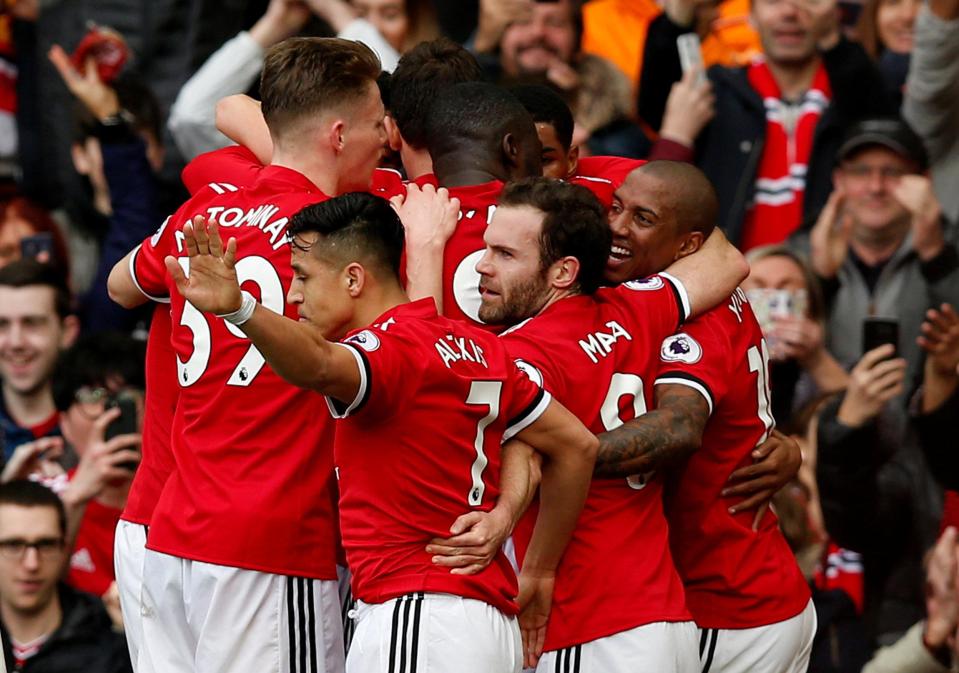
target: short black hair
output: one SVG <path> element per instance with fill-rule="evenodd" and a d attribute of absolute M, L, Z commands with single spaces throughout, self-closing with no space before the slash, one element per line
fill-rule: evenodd
<path fill-rule="evenodd" d="M 56 408 L 63 413 L 74 403 L 76 392 L 84 387 L 105 387 L 116 378 L 125 385 L 143 390 L 144 384 L 145 343 L 125 334 L 117 332 L 103 332 L 93 335 L 82 335 L 74 345 L 59 354 L 52 378 L 52 393 Z"/>
<path fill-rule="evenodd" d="M 7 287 L 20 288 L 37 285 L 51 287 L 55 292 L 55 309 L 58 316 L 62 319 L 72 314 L 72 305 L 71 296 L 63 270 L 52 264 L 42 263 L 30 258 L 22 258 L 0 268 L 0 286 Z"/>
<path fill-rule="evenodd" d="M 510 91 L 528 111 L 536 123 L 544 123 L 552 125 L 565 152 L 571 148 L 574 128 L 574 119 L 569 107 L 559 94 L 553 89 L 545 85 L 528 84 L 512 87 Z"/>
<path fill-rule="evenodd" d="M 37 482 L 26 480 L 15 480 L 0 485 L 0 505 L 11 505 L 23 507 L 50 507 L 56 511 L 61 535 L 66 537 L 66 512 L 60 497 L 47 487 Z"/>
<path fill-rule="evenodd" d="M 612 236 L 604 207 L 592 192 L 581 186 L 543 177 L 532 177 L 507 184 L 498 202 L 498 206 L 530 206 L 544 213 L 544 218 L 540 241 L 540 254 L 541 264 L 544 269 L 562 257 L 573 256 L 581 263 L 577 281 L 580 292 L 592 295 L 604 282 L 604 274 L 612 243 Z"/>
<path fill-rule="evenodd" d="M 475 57 L 458 44 L 446 37 L 419 44 L 402 56 L 390 79 L 390 98 L 388 108 L 404 140 L 414 149 L 424 149 L 427 144 L 427 134 L 425 124 L 428 109 L 439 93 L 453 84 L 483 80 L 483 72 Z"/>
<path fill-rule="evenodd" d="M 304 208 L 292 217 L 287 233 L 292 246 L 301 250 L 314 249 L 321 246 L 329 250 L 331 243 L 336 245 L 337 255 L 344 264 L 364 258 L 388 270 L 398 277 L 405 236 L 404 228 L 395 210 L 385 199 L 363 192 L 351 192 Z M 314 245 L 305 246 L 296 239 L 306 233 L 317 233 L 320 238 Z"/>
<path fill-rule="evenodd" d="M 429 108 L 426 120 L 427 147 L 433 159 L 462 149 L 464 145 L 481 146 L 493 140 L 497 143 L 508 133 L 516 133 L 525 127 L 535 130 L 531 116 L 517 99 L 510 92 L 495 85 L 483 82 L 468 82 L 451 86 L 439 93 Z"/>

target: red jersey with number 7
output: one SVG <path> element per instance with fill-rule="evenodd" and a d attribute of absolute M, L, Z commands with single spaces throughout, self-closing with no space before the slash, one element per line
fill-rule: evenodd
<path fill-rule="evenodd" d="M 501 336 L 509 352 L 527 372 L 596 434 L 613 429 L 646 412 L 658 366 L 657 345 L 685 319 L 689 309 L 682 283 L 663 274 L 584 296 L 567 297 Z M 552 610 L 547 628 L 545 650 L 550 651 L 577 645 L 654 622 L 690 621 L 691 617 L 685 605 L 682 583 L 671 558 L 662 498 L 662 477 L 649 474 L 622 478 L 594 478 L 577 525 L 557 571 Z M 532 506 L 513 533 L 520 562 L 528 547 L 538 509 Z"/>
<path fill-rule="evenodd" d="M 448 538 L 450 527 L 459 516 L 472 510 L 490 511 L 499 496 L 501 441 L 538 420 L 551 398 L 520 371 L 495 336 L 461 322 L 438 316 L 432 298 L 392 308 L 368 328 L 349 334 L 339 347 L 349 348 L 361 371 L 361 384 L 354 400 L 330 401 L 330 411 L 340 420 L 336 427 L 335 454 L 339 478 L 341 535 L 352 577 L 353 596 L 372 604 L 414 592 L 445 593 L 483 601 L 508 614 L 516 614 L 517 577 L 502 550 L 489 566 L 476 575 L 453 575 L 448 568 L 435 565 L 425 548 L 434 537 Z"/>
<path fill-rule="evenodd" d="M 686 589 L 687 604 L 699 627 L 735 629 L 759 627 L 794 617 L 805 609 L 811 593 L 771 510 L 764 515 L 757 532 L 752 529 L 755 510 L 732 515 L 727 509 L 738 500 L 720 496 L 732 471 L 752 463 L 751 451 L 767 438 L 775 424 L 771 414 L 767 348 L 758 323 L 743 291 L 738 289 L 727 301 L 685 326 L 683 331 L 667 338 L 660 348 L 660 371 L 655 383 L 687 385 L 703 395 L 711 411 L 700 448 L 668 484 L 666 500 L 672 550 Z"/>
<path fill-rule="evenodd" d="M 171 297 L 172 335 L 180 393 L 173 424 L 172 447 L 177 468 L 166 482 L 153 516 L 148 538 L 149 549 L 193 560 L 278 574 L 335 580 L 332 426 L 321 395 L 294 387 L 281 379 L 238 328 L 197 310 L 178 293 L 164 265 L 164 257 L 172 254 L 189 274 L 189 259 L 183 243 L 182 226 L 197 213 L 217 220 L 224 240 L 234 236 L 238 242 L 237 276 L 243 288 L 251 292 L 265 308 L 296 320 L 296 308 L 285 302 L 292 278 L 286 228 L 290 218 L 303 207 L 328 198 L 304 176 L 283 166 L 265 166 L 247 188 L 233 190 L 203 189 L 169 220 L 165 229 L 141 246 L 132 258 L 132 276 L 147 297 Z"/>

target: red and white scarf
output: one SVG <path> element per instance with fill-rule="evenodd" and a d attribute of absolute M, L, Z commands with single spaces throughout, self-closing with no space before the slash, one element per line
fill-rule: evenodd
<path fill-rule="evenodd" d="M 771 71 L 764 61 L 758 61 L 749 66 L 747 75 L 751 86 L 762 97 L 766 113 L 766 131 L 763 152 L 758 169 L 753 206 L 747 213 L 744 225 L 741 247 L 744 251 L 762 245 L 781 243 L 800 226 L 802 219 L 803 197 L 806 184 L 806 173 L 816 126 L 831 97 L 831 89 L 825 68 L 820 64 L 811 86 L 797 102 L 791 104 L 784 101 Z"/>

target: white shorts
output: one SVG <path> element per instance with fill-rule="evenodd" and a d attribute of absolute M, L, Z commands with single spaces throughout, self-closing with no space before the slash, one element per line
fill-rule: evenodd
<path fill-rule="evenodd" d="M 680 622 L 655 622 L 563 649 L 547 652 L 542 655 L 536 669 L 536 673 L 634 673 L 639 670 L 660 673 L 696 673 L 699 669 L 697 650 L 698 629 L 693 621 Z"/>
<path fill-rule="evenodd" d="M 356 628 L 347 660 L 347 673 L 452 673 L 519 673 L 522 663 L 522 643 L 516 618 L 507 616 L 496 608 L 484 602 L 451 595 L 419 592 L 378 604 L 368 604 L 358 600 L 354 613 Z"/>
<path fill-rule="evenodd" d="M 146 529 L 144 525 L 132 523 L 121 519 L 118 523 L 115 534 L 114 555 L 115 575 L 119 593 L 124 629 L 134 671 L 139 671 L 138 659 L 143 645 L 143 634 L 141 608 L 143 567 L 146 538 Z"/>
<path fill-rule="evenodd" d="M 143 636 L 148 644 L 150 668 L 141 667 L 140 673 L 336 673 L 344 671 L 343 637 L 337 582 L 284 576 L 193 561 L 147 550 L 144 557 Z"/>
<path fill-rule="evenodd" d="M 699 651 L 702 664 L 702 673 L 806 673 L 817 625 L 817 618 L 811 599 L 805 609 L 795 617 L 765 626 L 747 629 L 704 629 L 700 631 Z"/>

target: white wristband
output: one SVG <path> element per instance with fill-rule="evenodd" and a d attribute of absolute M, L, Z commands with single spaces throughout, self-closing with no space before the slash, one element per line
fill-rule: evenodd
<path fill-rule="evenodd" d="M 245 290 L 241 292 L 242 298 L 240 308 L 233 312 L 216 316 L 236 326 L 241 326 L 247 322 L 252 316 L 257 305 L 257 301 L 249 292 Z"/>

